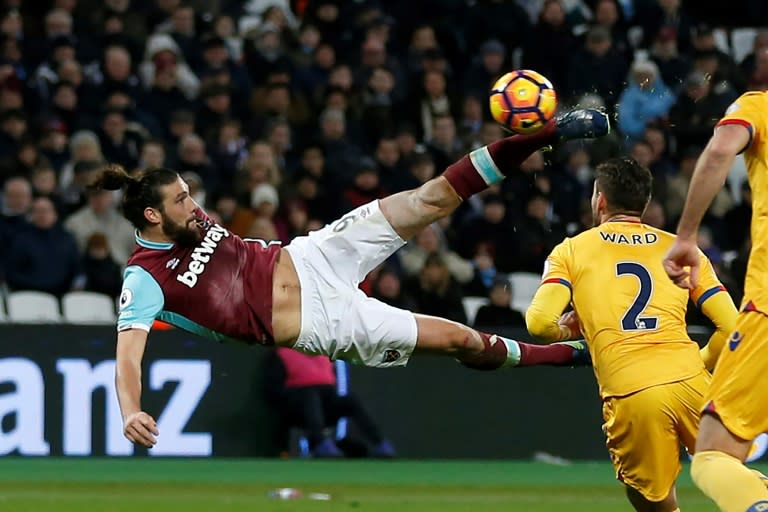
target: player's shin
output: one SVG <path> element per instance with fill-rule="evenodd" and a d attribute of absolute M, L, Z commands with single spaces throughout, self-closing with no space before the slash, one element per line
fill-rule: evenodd
<path fill-rule="evenodd" d="M 507 175 L 517 170 L 520 164 L 534 152 L 556 141 L 555 128 L 554 124 L 549 124 L 542 129 L 531 135 L 517 135 L 505 138 L 475 150 L 447 168 L 443 175 L 462 199 L 466 199 L 490 186 L 500 182 Z"/>
<path fill-rule="evenodd" d="M 691 467 L 691 475 L 694 482 L 701 491 L 716 503 L 721 510 L 728 512 L 757 512 L 763 510 L 768 510 L 768 491 L 760 478 L 733 456 L 717 451 L 702 451 L 695 454 Z"/>
<path fill-rule="evenodd" d="M 520 360 L 520 349 L 517 341 L 506 338 L 496 335 L 489 334 L 478 331 L 483 344 L 483 350 L 478 353 L 462 353 L 456 358 L 466 367 L 482 371 L 493 370 L 509 366 L 516 366 Z"/>
<path fill-rule="evenodd" d="M 586 342 L 582 340 L 575 341 L 566 341 L 543 345 L 518 342 L 521 354 L 518 366 L 538 366 L 542 365 L 553 366 L 585 366 L 591 364 L 591 360 Z"/>

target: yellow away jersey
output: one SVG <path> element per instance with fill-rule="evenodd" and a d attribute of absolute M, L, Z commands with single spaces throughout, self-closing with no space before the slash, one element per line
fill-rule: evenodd
<path fill-rule="evenodd" d="M 602 397 L 626 395 L 652 386 L 692 377 L 702 371 L 703 365 L 698 346 L 687 334 L 685 319 L 689 293 L 673 284 L 662 267 L 662 260 L 674 239 L 674 235 L 641 223 L 631 222 L 606 222 L 558 245 L 548 258 L 542 283 L 560 283 L 572 289 L 572 304 L 580 319 L 582 333 L 588 343 Z M 701 252 L 702 265 L 698 287 L 689 295 L 699 306 L 711 296 L 724 290 L 708 260 Z"/>
<path fill-rule="evenodd" d="M 751 233 L 752 247 L 745 280 L 745 291 L 742 306 L 752 302 L 753 307 L 764 313 L 768 312 L 768 237 L 768 92 L 748 92 L 739 97 L 728 109 L 718 125 L 737 124 L 744 126 L 749 130 L 751 138 L 749 146 L 744 152 L 748 178 L 752 193 L 752 216 Z"/>

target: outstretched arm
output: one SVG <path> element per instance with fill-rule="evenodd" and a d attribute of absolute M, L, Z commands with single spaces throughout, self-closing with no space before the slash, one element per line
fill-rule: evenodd
<path fill-rule="evenodd" d="M 142 411 L 140 406 L 141 386 L 141 364 L 149 332 L 135 328 L 119 332 L 117 338 L 115 384 L 124 424 L 124 435 L 134 443 L 150 448 L 156 443 L 157 427 L 155 420 L 148 414 Z"/>

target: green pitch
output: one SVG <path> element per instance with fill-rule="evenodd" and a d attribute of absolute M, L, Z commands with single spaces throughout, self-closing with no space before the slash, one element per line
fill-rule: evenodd
<path fill-rule="evenodd" d="M 0 458 L 0 510 L 11 512 L 238 512 L 242 511 L 311 512 L 335 511 L 364 512 L 565 512 L 631 511 L 619 484 L 614 481 L 610 465 L 606 463 L 577 463 L 565 467 L 537 463 L 494 461 L 382 461 L 218 460 L 83 459 L 24 459 Z M 682 510 L 717 511 L 692 484 L 686 472 L 677 487 Z M 294 500 L 278 501 L 267 498 L 268 491 L 277 487 L 295 487 L 306 493 L 329 493 L 333 498 L 329 501 Z"/>

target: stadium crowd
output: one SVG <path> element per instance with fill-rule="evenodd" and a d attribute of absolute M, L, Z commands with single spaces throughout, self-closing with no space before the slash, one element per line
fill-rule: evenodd
<path fill-rule="evenodd" d="M 224 226 L 242 236 L 287 242 L 370 200 L 420 185 L 468 151 L 507 135 L 488 115 L 487 94 L 495 78 L 515 67 L 535 68 L 553 81 L 563 109 L 576 104 L 602 107 L 613 113 L 614 135 L 591 143 L 579 142 L 532 155 L 512 178 L 465 203 L 449 221 L 430 226 L 363 284 L 369 294 L 394 305 L 465 322 L 462 296 L 496 296 L 490 318 L 522 322 L 522 315 L 506 314 L 503 305 L 511 300 L 499 283 L 510 272 L 541 273 L 545 257 L 560 240 L 590 227 L 591 169 L 604 158 L 627 152 L 651 169 L 655 179 L 654 197 L 644 220 L 655 226 L 672 230 L 681 211 L 695 161 L 724 110 L 742 91 L 768 88 L 768 31 L 755 31 L 753 48 L 738 61 L 721 43 L 734 26 L 713 28 L 711 15 L 679 0 L 205 0 L 3 0 L 0 15 L 0 278 L 7 290 L 38 290 L 60 295 L 77 288 L 118 296 L 122 269 L 133 247 L 133 230 L 119 212 L 119 196 L 110 192 L 89 193 L 85 188 L 105 161 L 133 170 L 162 165 L 180 170 L 197 201 Z M 737 178 L 716 198 L 700 235 L 700 244 L 738 301 L 749 245 L 750 196 L 748 186 Z M 762 2 L 733 2 L 730 24 L 768 18 Z"/>

